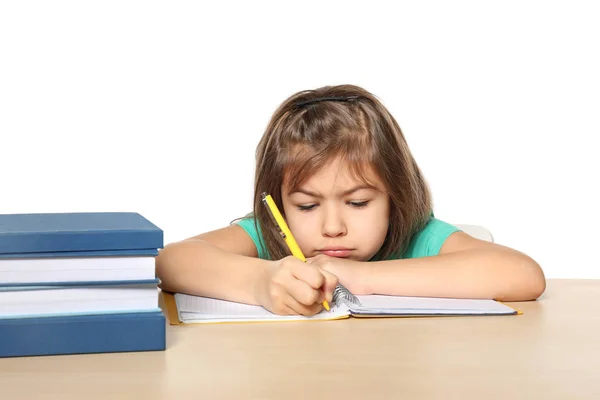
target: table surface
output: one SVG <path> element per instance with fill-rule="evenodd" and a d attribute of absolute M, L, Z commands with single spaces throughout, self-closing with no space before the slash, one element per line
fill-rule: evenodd
<path fill-rule="evenodd" d="M 524 312 L 519 316 L 496 316 L 360 319 L 308 322 L 286 322 L 167 326 L 167 351 L 153 352 L 51 356 L 0 359 L 0 397 L 4 399 L 48 398 L 67 399 L 123 398 L 158 399 L 162 398 L 301 399 L 387 398 L 494 399 L 600 399 L 600 313 L 598 307 L 600 280 L 549 280 L 547 290 L 537 302 L 508 303 Z"/>

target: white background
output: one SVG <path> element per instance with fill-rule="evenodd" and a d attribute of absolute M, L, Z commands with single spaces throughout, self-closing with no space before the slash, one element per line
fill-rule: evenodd
<path fill-rule="evenodd" d="M 396 3 L 335 1 L 270 2 L 260 1 L 167 2 L 121 1 L 3 1 L 0 6 L 0 212 L 138 211 L 164 230 L 165 244 L 223 226 L 250 211 L 255 148 L 272 112 L 285 98 L 299 90 L 344 83 L 358 84 L 377 95 L 396 117 L 433 191 L 436 217 L 452 223 L 484 225 L 492 231 L 496 241 L 525 252 L 539 261 L 549 278 L 600 278 L 597 245 L 599 192 L 597 183 L 600 94 L 600 15 L 594 2 L 469 1 Z"/>

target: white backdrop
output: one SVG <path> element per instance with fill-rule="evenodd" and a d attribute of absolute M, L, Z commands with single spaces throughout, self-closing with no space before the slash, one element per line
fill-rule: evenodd
<path fill-rule="evenodd" d="M 480 224 L 490 229 L 498 242 L 526 252 L 539 261 L 548 277 L 600 278 L 597 245 L 599 193 L 597 179 L 600 96 L 599 13 L 593 2 L 491 2 L 471 1 L 390 3 L 386 2 L 314 1 L 292 2 L 239 1 L 199 2 L 113 1 L 3 1 L 0 6 L 0 169 L 2 173 L 0 212 L 138 211 L 164 230 L 167 243 L 217 228 L 250 211 L 255 147 L 274 109 L 295 91 L 331 84 L 353 83 L 375 93 L 395 115 L 433 191 L 436 216 L 451 223 Z"/>

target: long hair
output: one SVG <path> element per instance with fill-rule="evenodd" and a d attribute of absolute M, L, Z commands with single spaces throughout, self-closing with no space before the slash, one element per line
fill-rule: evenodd
<path fill-rule="evenodd" d="M 366 90 L 352 85 L 339 85 L 298 92 L 283 102 L 274 113 L 256 149 L 256 160 L 253 211 L 258 230 L 262 231 L 263 243 L 272 259 L 280 259 L 290 254 L 289 250 L 275 229 L 262 201 L 262 192 L 269 192 L 285 218 L 281 192 L 284 181 L 293 192 L 313 174 L 337 156 L 347 162 L 356 177 L 365 181 L 365 167 L 370 166 L 384 183 L 390 200 L 389 226 L 385 240 L 373 259 L 384 259 L 395 253 L 402 254 L 406 249 L 412 236 L 426 224 L 431 215 L 431 196 L 424 178 L 411 153 L 398 123 L 378 99 Z"/>

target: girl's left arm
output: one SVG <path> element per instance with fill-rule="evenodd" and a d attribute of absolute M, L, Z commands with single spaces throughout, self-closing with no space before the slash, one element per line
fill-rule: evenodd
<path fill-rule="evenodd" d="M 364 274 L 360 280 L 362 288 L 358 291 L 370 294 L 388 294 L 393 295 L 493 299 L 501 301 L 518 301 L 535 300 L 545 291 L 546 283 L 542 269 L 531 257 L 510 248 L 477 239 L 459 231 L 452 234 L 446 239 L 438 255 L 429 257 L 372 262 L 364 269 Z"/>
<path fill-rule="evenodd" d="M 436 256 L 371 262 L 360 262 L 319 255 L 307 261 L 338 276 L 340 282 L 355 294 L 376 294 L 435 297 L 495 299 L 501 301 L 520 301 L 535 300 L 545 291 L 546 285 L 544 274 L 538 263 L 525 254 L 498 244 L 479 240 L 459 231 L 452 234 L 447 238 Z"/>

